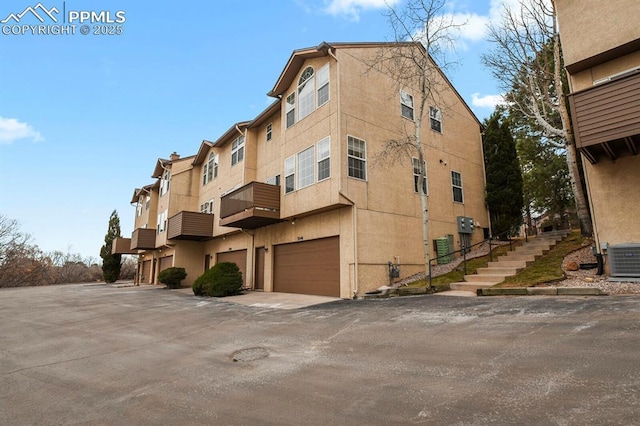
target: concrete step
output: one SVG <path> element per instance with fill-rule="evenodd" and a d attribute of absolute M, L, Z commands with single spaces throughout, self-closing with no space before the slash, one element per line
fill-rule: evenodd
<path fill-rule="evenodd" d="M 519 270 L 527 267 L 528 263 L 530 263 L 531 262 L 523 261 L 518 261 L 503 260 L 499 261 L 488 262 L 488 267 L 493 268 L 515 268 Z"/>
<path fill-rule="evenodd" d="M 477 297 L 477 293 L 476 291 L 454 290 L 448 290 L 446 291 L 434 293 L 434 296 L 444 296 L 465 297 Z"/>
<path fill-rule="evenodd" d="M 498 262 L 505 261 L 518 261 L 531 262 L 535 261 L 535 260 L 537 256 L 535 255 L 508 255 L 506 256 L 502 256 L 498 258 Z"/>
<path fill-rule="evenodd" d="M 523 267 L 519 268 L 513 267 L 487 267 L 485 268 L 481 268 L 477 269 L 477 274 L 482 275 L 488 274 L 489 275 L 498 275 L 511 276 L 517 274 L 519 270 L 525 269 Z"/>
<path fill-rule="evenodd" d="M 507 275 L 493 274 L 486 274 L 480 275 L 476 274 L 474 275 L 465 275 L 464 278 L 465 282 L 474 282 L 497 283 L 502 282 Z"/>
<path fill-rule="evenodd" d="M 549 252 L 549 249 L 545 250 L 534 248 L 528 248 L 522 250 L 509 252 L 505 255 L 510 256 L 519 256 L 526 255 L 541 256 Z"/>
<path fill-rule="evenodd" d="M 466 291 L 476 293 L 477 289 L 485 288 L 489 288 L 495 285 L 495 283 L 481 282 L 459 282 L 457 283 L 451 283 L 450 286 L 451 290 L 456 291 Z"/>
<path fill-rule="evenodd" d="M 554 245 L 544 244 L 525 244 L 525 245 L 515 248 L 514 252 L 522 251 L 527 250 L 544 250 L 548 251 Z"/>

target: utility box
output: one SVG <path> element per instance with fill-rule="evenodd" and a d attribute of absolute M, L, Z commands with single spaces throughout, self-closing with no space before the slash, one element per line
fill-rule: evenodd
<path fill-rule="evenodd" d="M 458 233 L 463 234 L 471 234 L 473 233 L 475 228 L 475 224 L 473 218 L 469 217 L 462 216 L 458 216 L 457 219 Z"/>
<path fill-rule="evenodd" d="M 450 245 L 449 237 L 443 237 L 435 239 L 437 256 L 438 257 L 437 262 L 439 264 L 446 264 L 452 262 L 452 257 L 451 253 L 452 249 L 452 244 Z"/>

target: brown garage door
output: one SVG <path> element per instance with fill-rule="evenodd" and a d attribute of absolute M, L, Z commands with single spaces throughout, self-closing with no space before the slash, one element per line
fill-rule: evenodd
<path fill-rule="evenodd" d="M 246 268 L 247 250 L 239 250 L 235 251 L 217 253 L 217 263 L 224 262 L 231 262 L 236 264 L 239 268 L 242 274 L 243 280 L 243 284 L 246 284 Z"/>
<path fill-rule="evenodd" d="M 160 272 L 164 270 L 173 266 L 173 256 L 167 256 L 159 259 L 159 265 L 158 272 Z"/>
<path fill-rule="evenodd" d="M 281 292 L 331 296 L 340 297 L 340 268 L 339 237 L 328 238 L 274 246 L 274 291 Z"/>
<path fill-rule="evenodd" d="M 153 278 L 152 275 L 152 262 L 151 260 L 147 260 L 142 262 L 142 271 L 140 281 L 141 279 L 141 283 L 149 284 L 151 283 Z"/>

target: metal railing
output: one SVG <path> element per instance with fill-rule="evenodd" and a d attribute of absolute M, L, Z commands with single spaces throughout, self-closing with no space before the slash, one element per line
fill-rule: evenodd
<path fill-rule="evenodd" d="M 492 241 L 496 239 L 500 240 L 500 238 L 506 236 L 509 243 L 509 251 L 513 251 L 513 240 L 511 236 L 514 232 L 512 228 L 501 233 L 496 236 L 492 236 L 468 247 L 463 246 L 460 250 L 453 251 L 446 254 L 429 260 L 429 269 L 428 273 L 429 285 L 429 289 L 433 289 L 432 280 L 432 262 L 444 258 L 460 253 L 462 254 L 463 260 L 462 262 L 464 275 L 467 275 L 467 255 L 471 250 L 472 248 L 488 242 L 489 248 L 489 257 L 490 261 L 493 261 L 493 246 L 501 246 L 501 244 L 492 244 Z"/>

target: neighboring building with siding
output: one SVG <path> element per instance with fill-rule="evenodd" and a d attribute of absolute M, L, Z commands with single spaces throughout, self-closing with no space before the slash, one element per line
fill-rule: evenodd
<path fill-rule="evenodd" d="M 409 115 L 412 97 L 420 97 L 415 87 L 402 87 L 402 94 L 388 76 L 369 69 L 367 65 L 383 45 L 374 43 L 323 43 L 316 47 L 294 51 L 269 95 L 277 99 L 254 120 L 236 123 L 215 141 L 203 140 L 193 157 L 158 160 L 154 173 L 155 183 L 134 192 L 137 214 L 134 233 L 155 231 L 154 247 L 135 245 L 133 235 L 130 248 L 140 252 L 140 281 L 149 282 L 167 265 L 187 268 L 186 286 L 217 261 L 234 261 L 242 269 L 245 286 L 255 289 L 336 296 L 350 298 L 389 283 L 389 262 L 399 265 L 401 278 L 423 271 L 421 210 L 412 157 L 392 166 L 376 161 L 386 141 L 399 138 L 405 125 L 413 125 Z M 459 249 L 458 216 L 474 218 L 475 228 L 470 235 L 470 243 L 482 241 L 489 225 L 484 196 L 485 185 L 480 123 L 442 73 L 437 76 L 445 87 L 439 105 L 432 105 L 432 118 L 424 121 L 422 138 L 425 148 L 431 239 L 453 235 L 454 249 Z"/>
<path fill-rule="evenodd" d="M 587 8 L 582 0 L 555 0 L 565 64 L 568 73 L 571 93 L 569 98 L 576 144 L 582 154 L 597 250 L 605 256 L 607 273 L 620 277 L 640 277 L 640 184 L 640 102 L 640 26 L 638 22 L 640 3 L 636 0 L 613 0 L 605 2 L 591 2 Z"/>

